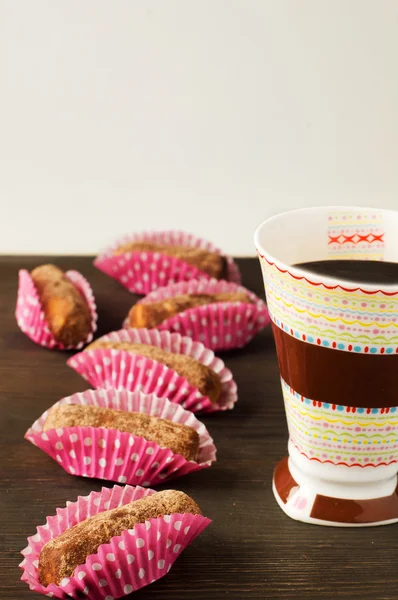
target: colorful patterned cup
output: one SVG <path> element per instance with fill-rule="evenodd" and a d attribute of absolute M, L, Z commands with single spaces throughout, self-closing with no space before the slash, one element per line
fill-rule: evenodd
<path fill-rule="evenodd" d="M 255 243 L 260 260 L 279 363 L 289 434 L 288 457 L 279 462 L 274 472 L 273 488 L 278 504 L 292 518 L 311 523 L 339 526 L 362 526 L 398 522 L 398 376 L 398 283 L 385 285 L 354 282 L 315 273 L 293 265 L 309 262 L 341 259 L 372 260 L 398 262 L 398 212 L 356 207 L 324 207 L 289 212 L 277 215 L 263 222 L 255 233 Z"/>

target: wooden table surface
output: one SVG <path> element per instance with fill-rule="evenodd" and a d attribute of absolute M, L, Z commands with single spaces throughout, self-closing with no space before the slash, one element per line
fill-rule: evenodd
<path fill-rule="evenodd" d="M 218 447 L 218 459 L 212 468 L 177 479 L 163 488 L 176 487 L 192 495 L 213 523 L 181 556 L 166 577 L 130 596 L 136 600 L 216 600 L 275 599 L 318 600 L 325 599 L 396 600 L 398 596 L 398 527 L 393 525 L 377 528 L 351 529 L 327 528 L 295 522 L 284 515 L 275 502 L 271 488 L 272 471 L 276 461 L 286 454 L 287 432 L 273 341 L 269 329 L 259 335 L 245 349 L 222 354 L 222 358 L 233 372 L 239 388 L 239 401 L 233 411 L 202 417 Z M 22 572 L 18 567 L 27 536 L 35 533 L 35 527 L 67 502 L 109 483 L 70 476 L 48 456 L 23 439 L 25 431 L 42 412 L 60 398 L 88 388 L 87 383 L 65 364 L 67 353 L 46 350 L 35 345 L 18 329 L 14 316 L 18 270 L 23 267 L 29 269 L 51 259 L 38 257 L 2 257 L 0 261 L 0 443 L 1 457 L 0 600 L 39 599 L 43 596 L 30 591 L 27 585 L 19 581 Z M 135 298 L 126 290 L 93 267 L 91 259 L 86 257 L 58 257 L 51 260 L 64 269 L 73 268 L 81 271 L 91 282 L 96 297 L 99 314 L 99 335 L 118 328 Z M 244 285 L 263 296 L 260 268 L 255 259 L 240 260 Z"/>

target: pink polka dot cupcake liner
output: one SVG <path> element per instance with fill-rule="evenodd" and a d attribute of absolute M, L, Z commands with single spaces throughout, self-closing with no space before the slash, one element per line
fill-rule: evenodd
<path fill-rule="evenodd" d="M 97 313 L 95 301 L 93 293 L 89 283 L 79 272 L 72 270 L 66 272 L 65 275 L 78 289 L 88 304 L 92 319 L 91 331 L 86 340 L 81 342 L 75 346 L 66 346 L 56 340 L 50 330 L 46 321 L 44 311 L 35 285 L 28 270 L 23 269 L 19 271 L 19 281 L 16 311 L 15 315 L 19 327 L 31 340 L 40 345 L 47 348 L 65 350 L 81 348 L 93 339 L 93 334 L 97 328 Z"/>
<path fill-rule="evenodd" d="M 186 281 L 196 278 L 211 279 L 208 274 L 178 258 L 168 256 L 159 252 L 128 252 L 118 255 L 113 255 L 113 251 L 125 243 L 142 241 L 177 246 L 184 246 L 203 249 L 221 255 L 221 251 L 209 242 L 185 232 L 172 230 L 168 231 L 143 232 L 126 236 L 118 241 L 98 256 L 94 262 L 95 266 L 109 276 L 115 279 L 130 291 L 139 294 L 146 294 L 158 288 L 174 282 Z M 230 256 L 225 256 L 227 263 L 227 280 L 240 283 L 240 269 Z"/>
<path fill-rule="evenodd" d="M 112 488 L 104 488 L 99 492 L 92 492 L 87 496 L 79 496 L 75 502 L 68 502 L 65 508 L 57 508 L 56 515 L 47 517 L 45 524 L 37 527 L 36 534 L 27 539 L 28 545 L 21 553 L 25 557 L 20 565 L 23 571 L 21 579 L 29 585 L 30 589 L 43 594 L 65 600 L 69 598 L 80 599 L 86 597 L 92 600 L 115 600 L 142 588 L 166 575 L 179 555 L 212 521 L 208 518 L 198 515 L 176 513 L 148 520 L 144 523 L 135 525 L 133 529 L 123 531 L 122 535 L 111 538 L 110 543 L 99 545 L 98 552 L 87 557 L 85 563 L 77 567 L 72 577 L 64 578 L 59 585 L 51 584 L 45 588 L 39 581 L 38 570 L 40 552 L 46 543 L 78 523 L 105 510 L 116 508 L 154 493 L 154 490 L 137 487 L 116 485 Z"/>
<path fill-rule="evenodd" d="M 156 361 L 123 350 L 109 349 L 95 349 L 82 352 L 68 359 L 67 364 L 79 373 L 95 388 L 110 388 L 137 390 L 154 394 L 159 397 L 167 397 L 171 402 L 179 404 L 184 408 L 192 412 L 211 412 L 232 409 L 237 399 L 237 386 L 230 371 L 221 359 L 215 356 L 213 352 L 202 344 L 182 335 L 154 329 L 149 330 L 144 329 L 126 329 L 110 333 L 100 338 L 104 341 L 129 342 L 154 345 L 169 352 L 191 356 L 217 373 L 221 382 L 222 390 L 218 402 L 214 403 L 175 371 Z"/>
<path fill-rule="evenodd" d="M 197 461 L 190 460 L 142 437 L 112 429 L 89 427 L 68 427 L 43 431 L 43 426 L 48 414 L 48 410 L 39 418 L 25 434 L 25 438 L 40 448 L 60 464 L 69 474 L 143 486 L 155 485 L 170 479 L 207 468 L 216 460 L 216 449 L 207 429 L 191 412 L 185 410 L 179 405 L 171 403 L 167 399 L 145 394 L 139 391 L 131 392 L 126 390 L 102 389 L 100 390 L 88 390 L 62 399 L 54 405 L 71 404 L 89 405 L 126 411 L 144 413 L 191 427 L 199 434 L 199 449 Z"/>
<path fill-rule="evenodd" d="M 163 321 L 156 329 L 160 330 L 168 330 L 172 332 L 178 332 L 182 335 L 190 337 L 194 340 L 202 342 L 207 347 L 215 351 L 225 350 L 243 347 L 252 340 L 255 335 L 269 324 L 270 319 L 267 307 L 264 301 L 244 287 L 234 283 L 212 279 L 207 281 L 203 280 L 193 280 L 169 285 L 152 292 L 137 303 L 142 304 L 158 302 L 178 295 L 191 294 L 212 294 L 226 292 L 245 292 L 254 303 L 232 302 L 220 302 L 204 305 L 189 309 Z M 123 325 L 128 328 L 128 322 L 126 318 Z"/>

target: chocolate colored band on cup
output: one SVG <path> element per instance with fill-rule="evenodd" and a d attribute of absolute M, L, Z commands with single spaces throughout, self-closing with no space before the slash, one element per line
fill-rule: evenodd
<path fill-rule="evenodd" d="M 394 407 L 398 405 L 398 354 L 390 355 L 378 355 L 356 354 L 318 346 L 301 341 L 283 331 L 272 322 L 272 327 L 276 346 L 281 376 L 295 391 L 304 396 L 318 401 L 354 407 L 373 408 L 381 408 Z"/>
<path fill-rule="evenodd" d="M 396 519 L 398 515 L 398 485 L 393 493 L 389 496 L 371 499 L 347 499 L 331 497 L 318 494 L 316 496 L 309 516 L 314 519 L 318 519 L 332 523 L 359 524 L 375 523 L 389 520 Z M 276 492 L 283 503 L 286 504 L 292 496 L 299 492 L 300 487 L 293 478 L 290 472 L 287 456 L 277 464 L 274 473 L 274 483 Z"/>
<path fill-rule="evenodd" d="M 274 480 L 275 488 L 279 496 L 285 505 L 289 499 L 290 495 L 294 494 L 300 487 L 293 478 L 290 472 L 288 465 L 288 457 L 284 457 L 277 465 L 274 472 Z"/>
<path fill-rule="evenodd" d="M 398 512 L 398 486 L 392 495 L 380 498 L 372 499 L 361 499 L 357 500 L 349 499 L 333 498 L 321 495 L 316 496 L 311 512 L 310 517 L 338 523 L 375 523 L 397 518 Z"/>

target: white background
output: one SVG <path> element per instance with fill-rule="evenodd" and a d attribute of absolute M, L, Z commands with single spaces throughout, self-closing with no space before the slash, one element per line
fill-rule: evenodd
<path fill-rule="evenodd" d="M 334 203 L 362 204 L 398 209 L 398 0 L 0 0 L 0 253 L 94 253 L 125 232 L 151 228 L 183 228 L 213 240 L 226 251 L 239 255 L 253 255 L 252 232 L 263 218 L 285 208 Z"/>

